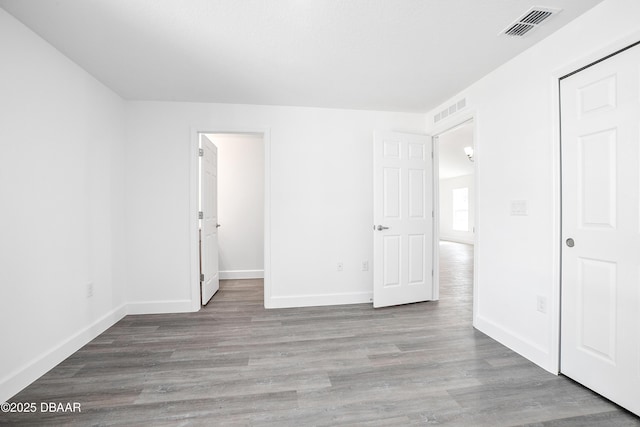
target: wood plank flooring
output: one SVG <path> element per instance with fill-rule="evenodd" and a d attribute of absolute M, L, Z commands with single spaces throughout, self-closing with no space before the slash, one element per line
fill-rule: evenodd
<path fill-rule="evenodd" d="M 185 314 L 128 316 L 10 400 L 14 402 L 81 402 L 81 413 L 0 414 L 0 424 L 22 425 L 215 426 L 376 426 L 432 425 L 471 426 L 639 426 L 640 419 L 563 376 L 553 376 L 471 327 L 472 246 L 450 243 L 441 243 L 441 301 L 374 310 L 369 304 L 343 306 L 264 310 L 260 280 L 224 281 L 211 303 L 199 313 Z"/>

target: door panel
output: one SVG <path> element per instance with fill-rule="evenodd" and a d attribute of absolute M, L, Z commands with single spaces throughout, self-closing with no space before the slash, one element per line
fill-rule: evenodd
<path fill-rule="evenodd" d="M 384 176 L 383 185 L 383 194 L 384 218 L 392 218 L 396 219 L 400 217 L 400 174 L 401 172 L 399 168 L 384 168 L 383 171 Z"/>
<path fill-rule="evenodd" d="M 640 303 L 640 235 L 639 231 L 640 203 L 640 47 L 636 46 L 562 80 L 561 84 L 562 206 L 562 296 L 561 329 L 561 372 L 635 413 L 640 414 Z M 573 239 L 571 247 L 566 239 Z"/>
<path fill-rule="evenodd" d="M 409 245 L 408 259 L 409 263 L 408 274 L 408 285 L 419 285 L 425 282 L 425 268 L 427 264 L 424 262 L 425 248 L 425 238 L 424 234 L 420 234 L 416 235 L 408 235 Z"/>
<path fill-rule="evenodd" d="M 383 236 L 383 256 L 385 261 L 382 265 L 383 269 L 383 287 L 390 287 L 399 286 L 400 284 L 401 240 L 399 236 L 395 235 Z"/>
<path fill-rule="evenodd" d="M 581 329 L 580 334 L 580 348 L 584 351 L 601 358 L 612 364 L 615 359 L 615 323 L 617 306 L 616 301 L 616 263 L 579 258 L 579 266 L 578 292 L 580 296 L 578 303 L 579 307 Z"/>
<path fill-rule="evenodd" d="M 425 194 L 425 171 L 412 169 L 408 171 L 409 191 L 409 209 L 408 214 L 410 218 L 415 218 L 420 219 L 424 218 L 424 210 L 425 202 L 424 198 Z"/>
<path fill-rule="evenodd" d="M 604 227 L 615 228 L 616 206 L 616 129 L 610 129 L 593 134 L 579 137 L 577 149 L 578 159 L 577 167 L 579 176 L 578 180 L 579 190 L 578 196 L 579 212 L 581 216 L 581 226 L 586 227 Z"/>
<path fill-rule="evenodd" d="M 433 170 L 431 152 L 431 138 L 427 136 L 385 132 L 375 132 L 374 141 L 374 307 L 379 307 L 430 300 L 434 296 L 432 271 L 433 265 Z M 377 226 L 385 227 L 378 231 Z"/>
<path fill-rule="evenodd" d="M 217 224 L 218 220 L 217 214 L 218 210 L 217 201 L 217 183 L 218 177 L 217 172 L 217 147 L 205 136 L 201 136 L 201 146 L 203 153 L 201 160 L 201 210 L 203 213 L 203 218 L 201 222 L 202 232 L 202 269 L 201 273 L 204 279 L 201 284 L 201 301 L 205 306 L 219 288 L 218 242 Z"/>

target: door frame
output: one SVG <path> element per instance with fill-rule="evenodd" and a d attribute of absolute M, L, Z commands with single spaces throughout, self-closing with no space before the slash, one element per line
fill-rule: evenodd
<path fill-rule="evenodd" d="M 478 207 L 479 193 L 479 163 L 478 149 L 479 145 L 478 132 L 478 114 L 476 110 L 472 109 L 447 119 L 432 128 L 429 133 L 432 135 L 432 141 L 434 157 L 433 162 L 434 174 L 434 284 L 437 283 L 437 287 L 434 287 L 435 294 L 433 299 L 439 299 L 439 265 L 440 213 L 439 170 L 439 152 L 438 139 L 441 135 L 467 123 L 471 121 L 473 125 L 474 171 L 474 190 L 472 196 L 475 208 L 474 211 L 474 243 L 472 299 L 472 307 L 473 325 L 476 325 L 477 308 L 478 276 L 479 267 L 478 262 L 479 246 L 478 242 L 479 230 L 479 211 Z"/>
<path fill-rule="evenodd" d="M 640 31 L 635 32 L 594 50 L 554 70 L 551 74 L 549 82 L 551 97 L 551 126 L 553 185 L 553 216 L 552 223 L 554 244 L 552 248 L 553 254 L 553 263 L 552 267 L 554 280 L 552 286 L 549 308 L 551 330 L 549 350 L 550 360 L 549 370 L 557 374 L 561 374 L 561 322 L 562 304 L 561 300 L 562 284 L 562 196 L 561 192 L 562 186 L 561 128 L 560 91 L 561 80 L 569 76 L 625 50 L 640 42 Z"/>
<path fill-rule="evenodd" d="M 200 134 L 224 133 L 229 134 L 262 134 L 264 151 L 264 306 L 269 309 L 271 298 L 271 197 L 271 160 L 270 156 L 271 146 L 271 132 L 269 128 L 234 127 L 230 126 L 223 127 L 208 126 L 204 127 L 192 127 L 189 142 L 190 146 L 189 155 L 189 205 L 188 212 L 189 216 L 190 278 L 191 300 L 192 312 L 201 310 L 200 297 L 200 277 L 199 254 L 198 223 L 198 176 L 199 172 L 198 165 L 198 154 Z"/>

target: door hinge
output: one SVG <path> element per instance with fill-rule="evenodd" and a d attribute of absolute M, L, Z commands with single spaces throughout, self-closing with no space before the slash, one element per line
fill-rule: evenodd
<path fill-rule="evenodd" d="M 205 279 L 204 274 L 201 273 L 200 276 L 200 280 L 202 283 Z"/>
<path fill-rule="evenodd" d="M 198 216 L 199 219 L 203 219 L 203 212 L 201 211 L 199 211 Z"/>
<path fill-rule="evenodd" d="M 432 218 L 434 218 L 434 212 L 432 209 Z"/>
<path fill-rule="evenodd" d="M 204 150 L 201 148 L 200 147 L 198 153 L 199 157 L 203 157 L 204 153 Z"/>

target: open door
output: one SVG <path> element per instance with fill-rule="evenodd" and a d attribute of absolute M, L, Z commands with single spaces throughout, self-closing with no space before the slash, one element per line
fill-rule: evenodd
<path fill-rule="evenodd" d="M 201 304 L 205 306 L 219 288 L 218 240 L 217 228 L 219 227 L 217 210 L 217 147 L 205 135 L 201 139 L 200 200 L 201 234 L 202 238 L 201 245 Z"/>
<path fill-rule="evenodd" d="M 380 307 L 432 300 L 434 295 L 433 262 L 434 239 L 433 220 L 434 205 L 432 142 L 430 136 L 397 133 L 393 132 L 375 132 L 374 137 L 374 284 L 373 303 L 374 307 Z"/>

